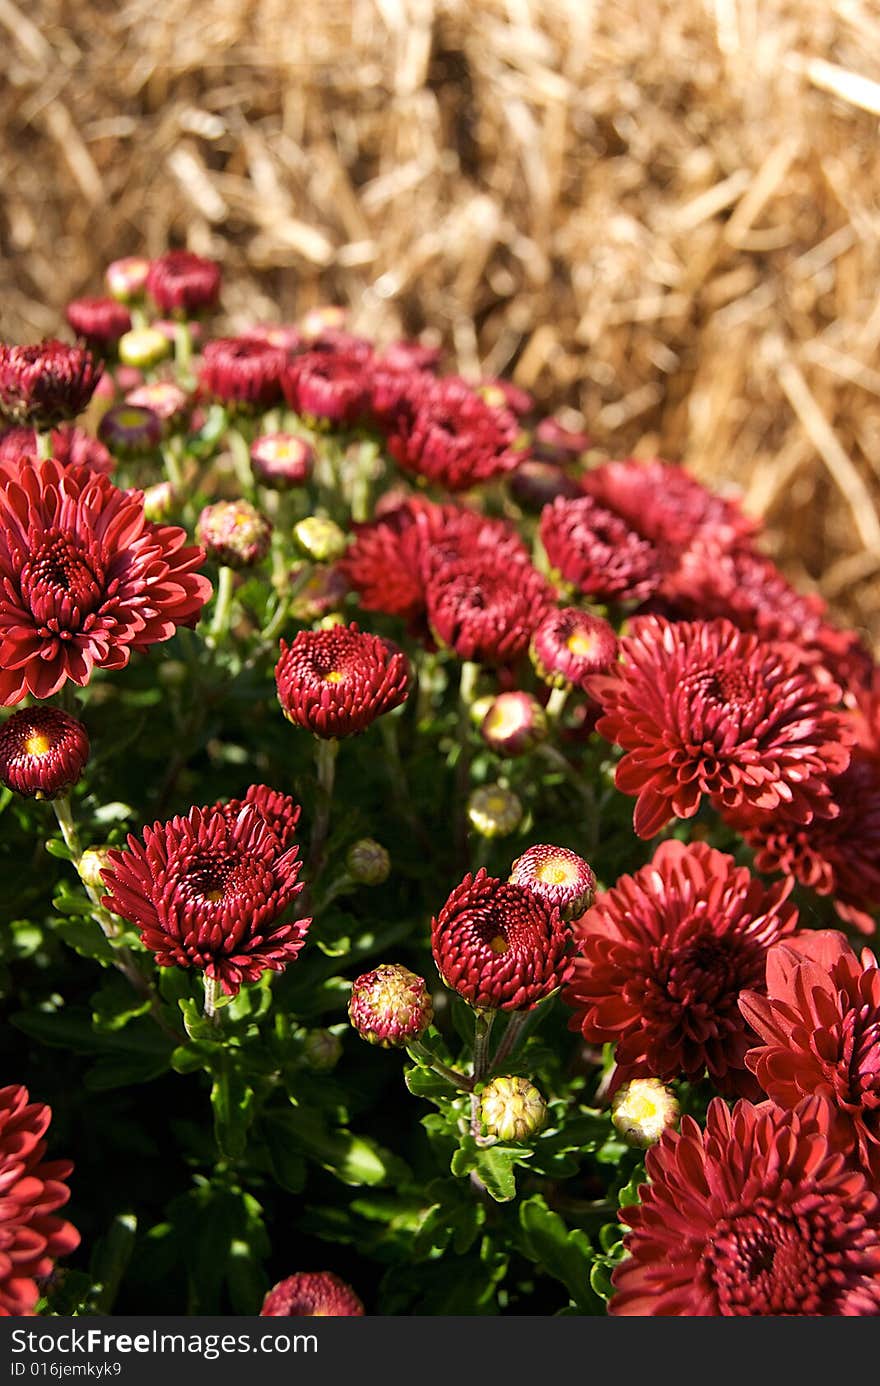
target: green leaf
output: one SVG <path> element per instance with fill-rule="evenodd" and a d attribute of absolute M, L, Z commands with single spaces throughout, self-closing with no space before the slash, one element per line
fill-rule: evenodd
<path fill-rule="evenodd" d="M 151 1081 L 166 1071 L 169 1065 L 168 1056 L 134 1052 L 129 1054 L 101 1057 L 94 1066 L 85 1072 L 83 1079 L 84 1086 L 88 1091 L 101 1092 Z"/>
<path fill-rule="evenodd" d="M 435 1101 L 447 1100 L 456 1095 L 459 1090 L 449 1081 L 429 1068 L 418 1065 L 405 1071 L 404 1077 L 407 1088 L 413 1095 Z"/>
<path fill-rule="evenodd" d="M 283 1123 L 276 1120 L 271 1116 L 262 1122 L 261 1133 L 265 1141 L 274 1178 L 281 1187 L 294 1194 L 300 1193 L 305 1185 L 306 1175 L 306 1161 L 300 1150 L 293 1144 Z"/>
<path fill-rule="evenodd" d="M 92 1013 L 93 1025 L 96 1030 L 113 1031 L 123 1028 L 133 1019 L 149 1011 L 150 1001 L 139 996 L 123 978 L 113 975 L 106 980 L 92 998 Z"/>
<path fill-rule="evenodd" d="M 68 861 L 73 861 L 73 854 L 61 838 L 48 838 L 45 843 L 45 847 L 47 852 L 54 857 Z"/>
<path fill-rule="evenodd" d="M 137 1216 L 132 1212 L 117 1214 L 107 1232 L 95 1242 L 90 1261 L 90 1272 L 98 1290 L 96 1296 L 95 1313 L 109 1314 L 113 1307 L 118 1289 L 134 1249 L 137 1226 Z"/>
<path fill-rule="evenodd" d="M 520 1222 L 524 1235 L 524 1245 L 527 1255 L 551 1275 L 563 1283 L 574 1301 L 580 1308 L 590 1308 L 591 1298 L 588 1291 L 589 1277 L 594 1259 L 594 1252 L 587 1234 L 579 1229 L 570 1229 L 558 1214 L 549 1209 L 543 1196 L 537 1195 L 521 1203 Z"/>
<path fill-rule="evenodd" d="M 491 1197 L 500 1203 L 515 1198 L 516 1190 L 514 1167 L 530 1157 L 531 1151 L 499 1146 L 489 1146 L 478 1150 L 474 1165 L 475 1170 Z"/>
<path fill-rule="evenodd" d="M 346 1184 L 354 1186 L 369 1185 L 388 1185 L 394 1183 L 405 1169 L 402 1163 L 372 1140 L 343 1129 L 328 1130 L 320 1116 L 313 1109 L 293 1108 L 288 1111 L 271 1113 L 268 1119 L 279 1124 L 290 1142 Z"/>
<path fill-rule="evenodd" d="M 58 919 L 54 926 L 54 931 L 68 947 L 81 956 L 100 963 L 104 966 L 114 965 L 115 957 L 113 948 L 101 930 L 99 925 L 93 920 L 69 919 Z"/>

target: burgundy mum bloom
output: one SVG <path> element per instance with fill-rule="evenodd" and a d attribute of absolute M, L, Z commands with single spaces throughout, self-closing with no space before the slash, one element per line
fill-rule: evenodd
<path fill-rule="evenodd" d="M 573 499 L 581 495 L 579 484 L 557 463 L 537 457 L 526 458 L 510 475 L 508 483 L 510 492 L 516 501 L 526 509 L 539 511 L 558 498 Z"/>
<path fill-rule="evenodd" d="M 246 806 L 253 806 L 258 810 L 270 831 L 274 834 L 280 851 L 286 850 L 294 841 L 302 808 L 288 795 L 262 784 L 252 784 L 247 790 L 243 799 L 233 799 L 226 802 L 219 801 L 212 807 L 224 814 L 228 823 L 232 825 Z"/>
<path fill-rule="evenodd" d="M 771 817 L 752 822 L 749 817 L 727 816 L 754 852 L 756 869 L 766 873 L 782 872 L 823 896 L 832 896 L 835 911 L 845 923 L 870 936 L 877 932 L 875 914 L 880 908 L 880 759 L 856 746 L 848 770 L 831 782 L 832 800 L 838 811 L 834 818 L 815 818 L 807 826 Z"/>
<path fill-rule="evenodd" d="M 74 1166 L 68 1161 L 44 1162 L 45 1136 L 51 1120 L 51 1108 L 41 1103 L 30 1103 L 27 1089 L 20 1084 L 0 1088 L 0 1279 L 0 1316 L 32 1316 L 41 1293 L 36 1282 L 52 1273 L 56 1259 L 75 1250 L 81 1238 L 72 1224 L 53 1214 L 70 1199 L 66 1182 Z"/>
<path fill-rule="evenodd" d="M 740 1014 L 738 1003 L 744 988 L 763 989 L 767 949 L 797 926 L 797 909 L 787 901 L 792 883 L 780 882 L 769 890 L 729 856 L 701 843 L 684 844 L 671 840 L 661 844 L 650 863 L 631 876 L 621 876 L 612 890 L 599 894 L 594 904 L 574 927 L 579 951 L 565 999 L 575 1012 L 568 1024 L 592 1044 L 615 1043 L 616 1085 L 637 1077 L 700 1079 L 706 1071 L 721 1092 L 757 1096 L 757 1090 L 743 1059 L 754 1037 Z"/>
<path fill-rule="evenodd" d="M 267 1294 L 260 1312 L 260 1316 L 365 1316 L 363 1304 L 349 1285 L 332 1272 L 311 1272 L 292 1275 L 275 1285 Z"/>
<path fill-rule="evenodd" d="M 529 752 L 547 736 L 547 720 L 543 709 L 534 697 L 521 691 L 502 692 L 492 700 L 480 722 L 479 730 L 484 742 L 499 754 L 507 756 L 518 756 Z"/>
<path fill-rule="evenodd" d="M 71 424 L 65 424 L 51 431 L 51 448 L 53 458 L 62 466 L 85 466 L 96 473 L 107 474 L 112 472 L 115 464 L 114 459 L 104 444 L 83 430 Z M 17 427 L 0 434 L 0 463 L 9 462 L 18 463 L 24 461 L 30 464 L 37 460 L 38 448 L 36 431 L 27 427 Z"/>
<path fill-rule="evenodd" d="M 642 603 L 656 591 L 662 579 L 663 567 L 658 553 L 651 543 L 639 536 L 624 520 L 589 497 L 583 496 L 576 499 L 559 498 L 542 511 L 540 523 L 540 537 L 552 568 L 585 595 L 599 602 Z"/>
<path fill-rule="evenodd" d="M 749 1052 L 745 1061 L 773 1103 L 790 1110 L 804 1097 L 814 1094 L 827 1098 L 833 1110 L 831 1133 L 835 1145 L 876 1179 L 880 1178 L 880 968 L 874 954 L 867 947 L 858 958 L 843 934 L 836 931 L 818 931 L 772 949 L 767 959 L 766 994 L 748 992 L 740 999 L 741 1010 L 763 1043 Z"/>
<path fill-rule="evenodd" d="M 136 926 L 146 947 L 155 953 L 158 965 L 196 968 L 219 981 L 224 992 L 235 996 L 243 983 L 255 981 L 266 969 L 280 971 L 300 953 L 311 920 L 280 922 L 300 891 L 298 847 L 290 844 L 290 809 L 279 810 L 262 786 L 239 804 L 191 809 L 188 814 L 144 828 L 142 841 L 129 834 L 126 849 L 110 851 L 111 868 L 101 872 L 110 893 L 102 901 L 108 908 Z"/>
<path fill-rule="evenodd" d="M 411 686 L 408 661 L 402 652 L 380 637 L 359 630 L 356 623 L 318 631 L 304 630 L 299 632 L 289 646 L 282 640 L 275 675 L 279 701 L 287 719 L 322 738 L 340 738 L 363 731 L 377 718 L 405 701 Z"/>
<path fill-rule="evenodd" d="M 699 538 L 712 541 L 726 548 L 737 546 L 750 539 L 759 527 L 757 522 L 746 516 L 736 503 L 708 490 L 681 466 L 656 459 L 645 461 L 629 460 L 607 462 L 587 472 L 582 479 L 582 489 L 586 494 L 624 519 L 639 534 L 676 559 Z"/>
<path fill-rule="evenodd" d="M 125 395 L 125 403 L 136 407 L 147 408 L 161 419 L 167 431 L 172 431 L 183 423 L 190 397 L 174 381 L 158 380 L 137 386 Z"/>
<path fill-rule="evenodd" d="M 427 580 L 438 566 L 468 555 L 490 555 L 498 565 L 532 570 L 529 554 L 516 532 L 504 521 L 488 519 L 475 510 L 453 505 L 438 505 L 419 497 L 408 497 L 369 522 L 353 526 L 355 537 L 339 565 L 353 589 L 357 590 L 362 608 L 404 617 L 413 627 L 425 618 Z"/>
<path fill-rule="evenodd" d="M 87 762 L 89 753 L 89 739 L 84 725 L 61 709 L 43 706 L 20 710 L 12 714 L 0 727 L 0 782 L 13 791 L 26 796 L 40 799 L 53 798 L 69 789 L 78 781 Z"/>
<path fill-rule="evenodd" d="M 549 685 L 563 688 L 572 686 L 584 689 L 590 676 L 607 671 L 616 662 L 618 646 L 616 632 L 607 621 L 575 608 L 550 609 L 534 631 L 530 644 L 530 656 L 540 678 Z"/>
<path fill-rule="evenodd" d="M 520 440 L 520 426 L 514 413 L 508 407 L 492 407 L 473 389 L 457 377 L 435 378 L 424 374 L 401 403 L 383 422 L 388 434 L 388 448 L 400 467 L 450 491 L 462 491 L 515 469 L 527 454 Z"/>
<path fill-rule="evenodd" d="M 281 432 L 258 436 L 250 446 L 250 459 L 254 474 L 259 481 L 273 489 L 284 490 L 307 483 L 312 475 L 314 464 L 314 450 L 310 444 L 297 435 Z"/>
<path fill-rule="evenodd" d="M 839 630 L 827 620 L 827 604 L 816 594 L 802 594 L 792 587 L 770 558 L 744 546 L 730 551 L 718 542 L 700 542 L 680 556 L 679 566 L 665 577 L 662 592 L 663 599 L 675 616 L 690 619 L 726 618 L 742 630 L 754 632 L 766 640 L 793 643 L 806 665 L 825 667 L 836 682 L 846 682 L 852 674 L 863 668 L 867 655 L 856 632 Z"/>
<path fill-rule="evenodd" d="M 132 323 L 130 312 L 124 305 L 113 298 L 81 298 L 68 303 L 65 314 L 68 323 L 77 336 L 83 338 L 91 348 L 104 354 L 113 347 L 122 335 L 131 329 Z"/>
<path fill-rule="evenodd" d="M 198 373 L 199 384 L 203 394 L 229 405 L 260 411 L 268 409 L 282 400 L 281 377 L 288 360 L 287 353 L 279 348 L 245 338 L 222 338 L 209 341 L 202 350 Z"/>
<path fill-rule="evenodd" d="M 469 873 L 453 891 L 432 923 L 432 951 L 439 973 L 445 984 L 478 1009 L 529 1010 L 567 981 L 571 969 L 570 935 L 558 908 L 523 886 L 492 878 L 482 868 L 475 876 Z"/>
<path fill-rule="evenodd" d="M 152 409 L 127 403 L 110 406 L 102 416 L 98 426 L 99 439 L 117 456 L 128 458 L 142 457 L 158 449 L 164 434 L 164 425 L 160 416 Z"/>
<path fill-rule="evenodd" d="M 14 425 L 30 425 L 44 431 L 75 417 L 85 409 L 91 399 L 103 368 L 85 347 L 68 345 L 55 339 L 49 339 L 37 344 L 18 346 L 0 345 L 0 410 Z"/>
<path fill-rule="evenodd" d="M 641 1204 L 621 1211 L 620 1217 L 630 1228 L 623 1242 L 629 1254 L 612 1274 L 615 1292 L 608 1313 L 619 1316 L 877 1316 L 880 1312 L 880 1200 L 861 1173 L 846 1168 L 827 1140 L 827 1107 L 817 1098 L 788 1113 L 740 1100 L 731 1113 L 719 1097 L 709 1104 L 705 1133 L 688 1117 L 683 1117 L 680 1132 L 667 1131 L 645 1157 L 649 1184 L 641 1186 Z"/>
<path fill-rule="evenodd" d="M 445 563 L 435 570 L 426 584 L 427 620 L 437 641 L 456 652 L 459 658 L 493 665 L 511 663 L 526 654 L 532 633 L 555 596 L 554 591 L 533 567 L 524 565 L 513 566 L 488 550 Z"/>
<path fill-rule="evenodd" d="M 136 256 L 129 256 L 110 262 L 105 271 L 105 282 L 109 291 L 116 300 L 127 303 L 141 298 L 145 289 L 151 263 L 147 258 Z"/>
<path fill-rule="evenodd" d="M 193 313 L 213 307 L 219 296 L 221 277 L 220 265 L 186 250 L 175 250 L 167 253 L 151 262 L 146 279 L 146 290 L 163 313 Z"/>
<path fill-rule="evenodd" d="M 341 349 L 335 350 L 312 350 L 299 355 L 287 364 L 282 376 L 283 393 L 289 407 L 301 415 L 340 424 L 351 423 L 365 412 L 369 393 L 368 369 L 363 351 Z"/>
<path fill-rule="evenodd" d="M 118 669 L 126 666 L 131 652 L 170 638 L 179 624 L 193 623 L 211 592 L 210 582 L 196 572 L 204 557 L 202 549 L 185 545 L 186 531 L 145 521 L 141 493 L 119 491 L 108 479 L 81 468 L 63 469 L 56 461 L 23 465 L 0 491 L 0 705 L 16 704 L 28 693 L 41 700 L 54 695 L 69 678 L 80 687 L 88 684 L 93 668 Z"/>
<path fill-rule="evenodd" d="M 558 908 L 567 920 L 583 913 L 591 904 L 596 884 L 595 877 L 588 863 L 570 849 L 548 844 L 535 844 L 513 862 L 511 867 L 510 882 L 531 890 L 548 903 Z"/>
<path fill-rule="evenodd" d="M 848 766 L 853 736 L 843 714 L 835 710 L 842 694 L 835 684 L 815 682 L 789 647 L 766 643 L 723 620 L 673 624 L 652 615 L 632 623 L 632 634 L 620 641 L 625 660 L 610 672 L 590 680 L 590 690 L 603 704 L 604 714 L 596 724 L 600 734 L 626 750 L 616 770 L 616 784 L 623 792 L 638 796 L 634 817 L 635 831 L 649 839 L 673 816 L 691 818 L 705 794 L 718 809 L 747 809 L 754 816 L 771 812 L 805 824 L 815 816 L 834 816 L 830 780 Z"/>
<path fill-rule="evenodd" d="M 400 964 L 384 964 L 358 977 L 354 982 L 348 1007 L 349 1018 L 353 1027 L 364 1040 L 387 1048 L 407 1045 L 419 1039 L 433 1020 L 433 1005 L 423 979 Z"/>

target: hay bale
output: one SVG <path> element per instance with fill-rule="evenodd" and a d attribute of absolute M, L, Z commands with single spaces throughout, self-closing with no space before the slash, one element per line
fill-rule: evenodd
<path fill-rule="evenodd" d="M 880 463 L 880 272 L 880 229 L 875 194 L 880 168 L 880 19 L 862 0 L 701 0 L 509 0 L 301 0 L 294 10 L 283 0 L 130 0 L 122 6 L 42 0 L 37 23 L 13 0 L 0 0 L 10 54 L 1 105 L 0 196 L 7 253 L 0 270 L 3 336 L 25 340 L 53 330 L 68 297 L 98 289 L 103 263 L 117 256 L 185 244 L 224 262 L 228 327 L 258 318 L 290 318 L 317 301 L 350 303 L 355 326 L 385 339 L 406 331 L 444 342 L 462 372 L 509 373 L 549 408 L 567 407 L 608 454 L 651 453 L 682 459 L 706 480 L 743 489 L 748 508 L 766 517 L 770 545 L 796 581 L 824 590 L 840 614 L 880 641 L 880 521 L 876 512 Z"/>

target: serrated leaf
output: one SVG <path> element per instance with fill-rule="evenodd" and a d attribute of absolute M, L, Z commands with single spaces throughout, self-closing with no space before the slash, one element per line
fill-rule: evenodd
<path fill-rule="evenodd" d="M 546 1271 L 564 1284 L 574 1302 L 581 1308 L 589 1307 L 588 1287 L 594 1252 L 587 1234 L 579 1229 L 570 1229 L 557 1213 L 549 1209 L 543 1196 L 537 1195 L 523 1202 L 520 1208 L 520 1223 L 525 1235 L 525 1250 Z"/>
<path fill-rule="evenodd" d="M 297 1107 L 285 1112 L 271 1113 L 271 1120 L 279 1123 L 294 1146 L 308 1155 L 346 1184 L 354 1186 L 367 1185 L 386 1185 L 394 1182 L 405 1168 L 399 1160 L 370 1139 L 343 1129 L 329 1130 L 318 1113 L 310 1109 Z"/>
<path fill-rule="evenodd" d="M 211 1093 L 211 1103 L 214 1115 L 214 1132 L 219 1151 L 225 1158 L 235 1160 L 241 1158 L 247 1146 L 247 1132 L 253 1117 L 254 1092 L 242 1074 L 233 1066 L 225 1054 L 223 1066 L 215 1076 Z"/>
<path fill-rule="evenodd" d="M 478 1149 L 474 1164 L 475 1171 L 482 1181 L 491 1197 L 499 1202 L 509 1201 L 516 1196 L 516 1184 L 514 1170 L 516 1165 L 528 1159 L 532 1153 L 528 1150 L 520 1150 L 502 1146 L 490 1146 Z"/>

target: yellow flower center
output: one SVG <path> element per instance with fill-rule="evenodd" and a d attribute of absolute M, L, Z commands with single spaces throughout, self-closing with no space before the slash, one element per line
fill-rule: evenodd
<path fill-rule="evenodd" d="M 594 636 L 582 630 L 576 630 L 566 639 L 566 647 L 573 654 L 579 656 L 587 656 L 593 652 L 595 644 Z"/>
<path fill-rule="evenodd" d="M 541 863 L 536 869 L 535 874 L 536 879 L 548 885 L 560 885 L 574 883 L 577 878 L 577 872 L 572 863 L 557 859 Z"/>
<path fill-rule="evenodd" d="M 46 734 L 35 731 L 28 736 L 25 741 L 25 749 L 28 755 L 35 757 L 41 757 L 46 755 L 51 749 L 51 742 L 49 738 Z"/>
<path fill-rule="evenodd" d="M 337 670 L 333 670 L 324 675 L 324 682 L 332 684 L 338 684 L 342 682 L 344 677 L 343 673 Z"/>
<path fill-rule="evenodd" d="M 494 937 L 490 942 L 490 947 L 493 952 L 500 955 L 505 953 L 508 949 L 507 941 L 499 934 Z"/>

